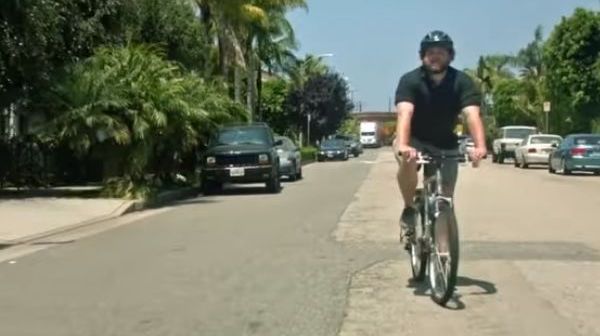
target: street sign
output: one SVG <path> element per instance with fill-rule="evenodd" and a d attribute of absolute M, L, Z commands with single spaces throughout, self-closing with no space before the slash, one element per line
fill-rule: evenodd
<path fill-rule="evenodd" d="M 543 108 L 544 112 L 548 113 L 549 111 L 550 113 L 551 107 L 551 103 L 549 101 L 545 101 L 543 104 Z"/>

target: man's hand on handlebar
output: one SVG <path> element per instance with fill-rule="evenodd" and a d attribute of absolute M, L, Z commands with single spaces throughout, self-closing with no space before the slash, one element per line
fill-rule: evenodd
<path fill-rule="evenodd" d="M 469 154 L 473 163 L 473 167 L 478 167 L 480 162 L 487 154 L 487 149 L 484 147 L 475 147 Z"/>
<path fill-rule="evenodd" d="M 415 148 L 405 145 L 399 145 L 398 147 L 398 151 L 400 155 L 402 155 L 405 160 L 410 161 L 415 160 L 417 157 L 417 151 Z"/>

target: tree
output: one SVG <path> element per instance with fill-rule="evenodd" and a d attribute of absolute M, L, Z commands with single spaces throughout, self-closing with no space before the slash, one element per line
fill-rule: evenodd
<path fill-rule="evenodd" d="M 495 123 L 500 126 L 511 125 L 537 125 L 536 117 L 530 113 L 530 108 L 527 95 L 523 93 L 527 90 L 524 82 L 518 79 L 511 78 L 501 80 L 496 84 L 493 92 L 494 100 L 493 110 L 494 110 Z"/>
<path fill-rule="evenodd" d="M 136 0 L 140 9 L 131 15 L 135 18 L 128 22 L 129 30 L 134 32 L 133 41 L 137 43 L 156 44 L 165 49 L 167 59 L 177 62 L 189 70 L 199 71 L 206 79 L 216 73 L 216 65 L 211 58 L 212 42 L 210 38 L 205 36 L 203 25 L 195 12 L 195 6 L 188 0 L 172 0 L 168 1 L 154 0 Z"/>
<path fill-rule="evenodd" d="M 545 87 L 545 67 L 543 61 L 544 43 L 541 26 L 538 26 L 534 33 L 534 40 L 518 52 L 517 56 L 513 58 L 512 63 L 518 67 L 522 86 L 520 93 L 521 96 L 515 101 L 518 105 L 518 110 L 525 115 L 525 119 L 534 120 L 536 125 L 540 129 L 544 129 L 545 123 L 545 118 L 543 110 L 543 102 L 548 99 Z"/>
<path fill-rule="evenodd" d="M 138 196 L 138 187 L 145 193 L 147 186 L 145 176 L 150 172 L 161 178 L 172 172 L 181 158 L 200 144 L 205 134 L 223 121 L 243 119 L 243 109 L 237 106 L 216 88 L 211 87 L 193 73 L 183 73 L 175 63 L 164 60 L 164 55 L 156 48 L 145 46 L 128 46 L 124 48 L 104 47 L 98 50 L 94 56 L 73 66 L 64 78 L 56 84 L 48 97 L 54 111 L 65 111 L 55 115 L 47 130 L 47 136 L 68 143 L 70 147 L 83 154 L 92 151 L 104 158 L 106 166 L 106 177 L 119 177 L 116 189 L 125 196 L 133 197 Z"/>
<path fill-rule="evenodd" d="M 278 78 L 265 82 L 261 94 L 261 109 L 263 116 L 263 121 L 268 123 L 277 134 L 284 134 L 289 131 L 290 117 L 288 111 L 285 107 L 285 104 L 289 91 L 287 82 L 283 79 Z"/>
<path fill-rule="evenodd" d="M 348 87 L 347 83 L 338 73 L 327 73 L 310 77 L 302 88 L 297 88 L 292 90 L 289 96 L 286 104 L 289 111 L 298 128 L 307 131 L 306 124 L 307 115 L 310 114 L 311 126 L 311 139 L 317 139 L 323 136 L 333 133 L 337 131 L 353 107 L 352 103 L 348 97 Z"/>
<path fill-rule="evenodd" d="M 348 116 L 342 123 L 340 127 L 338 132 L 342 134 L 352 135 L 353 136 L 357 136 L 359 135 L 360 127 L 360 121 L 354 117 Z"/>
<path fill-rule="evenodd" d="M 600 117 L 600 78 L 593 69 L 598 65 L 598 57 L 600 53 L 600 13 L 580 8 L 577 8 L 572 16 L 562 19 L 550 36 L 544 51 L 544 60 L 546 67 L 546 86 L 549 92 L 553 108 L 550 119 L 554 130 L 564 133 L 579 132 L 589 132 L 592 127 L 592 121 Z"/>
<path fill-rule="evenodd" d="M 92 2 L 77 2 L 66 0 L 47 0 L 45 1 L 0 1 L 0 8 L 0 79 L 0 110 L 20 99 L 26 99 L 34 92 L 43 91 L 51 81 L 52 73 L 64 65 L 89 56 L 95 47 L 101 44 L 122 41 L 124 38 L 126 15 L 131 12 L 131 2 L 121 0 L 100 0 Z"/>

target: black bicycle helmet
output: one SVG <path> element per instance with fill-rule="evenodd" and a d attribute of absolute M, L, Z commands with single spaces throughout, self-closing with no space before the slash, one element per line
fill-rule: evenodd
<path fill-rule="evenodd" d="M 446 48 L 451 54 L 453 57 L 455 52 L 454 48 L 453 41 L 449 35 L 444 32 L 439 30 L 435 30 L 427 34 L 422 40 L 420 46 L 420 53 L 421 57 L 423 57 L 427 49 L 431 47 L 437 46 Z"/>

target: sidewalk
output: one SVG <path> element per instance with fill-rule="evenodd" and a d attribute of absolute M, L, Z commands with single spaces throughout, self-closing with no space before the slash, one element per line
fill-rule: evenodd
<path fill-rule="evenodd" d="M 27 196 L 21 194 L 4 191 L 5 195 L 0 199 L 0 246 L 26 243 L 30 241 L 83 226 L 93 224 L 122 216 L 129 212 L 138 211 L 167 204 L 180 199 L 197 196 L 199 190 L 195 187 L 183 188 L 162 192 L 153 199 L 148 201 L 99 198 L 90 188 L 82 187 L 69 187 L 44 190 Z"/>
<path fill-rule="evenodd" d="M 33 197 L 20 199 L 0 199 L 0 244 L 15 244 L 22 243 L 60 231 L 117 217 L 123 215 L 135 202 L 116 199 L 95 199 L 47 197 Z"/>

